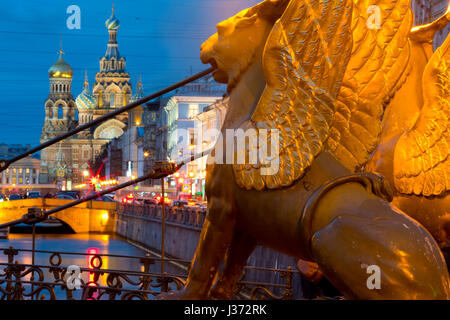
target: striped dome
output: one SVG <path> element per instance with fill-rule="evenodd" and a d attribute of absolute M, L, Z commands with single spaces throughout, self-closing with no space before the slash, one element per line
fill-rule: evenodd
<path fill-rule="evenodd" d="M 105 26 L 106 26 L 108 30 L 117 30 L 120 26 L 120 21 L 115 17 L 114 12 L 113 12 L 111 16 L 107 21 L 106 19 Z"/>
<path fill-rule="evenodd" d="M 76 98 L 75 102 L 78 110 L 91 110 L 95 108 L 96 104 L 95 98 L 93 97 L 88 88 L 85 88 L 81 94 Z"/>

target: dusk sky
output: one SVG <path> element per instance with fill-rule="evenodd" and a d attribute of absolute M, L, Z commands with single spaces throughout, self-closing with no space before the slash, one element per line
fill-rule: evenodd
<path fill-rule="evenodd" d="M 45 0 L 35 1 L 13 0 L 2 0 L 2 9 L 0 13 L 0 58 L 2 62 L 0 70 L 0 95 L 1 99 L 0 142 L 11 144 L 16 143 L 38 145 L 44 118 L 44 103 L 49 92 L 48 68 L 57 60 L 61 34 L 65 54 L 64 58 L 72 67 L 74 71 L 72 90 L 74 98 L 81 92 L 85 68 L 88 73 L 91 89 L 94 82 L 95 73 L 99 71 L 99 58 L 105 54 L 108 37 L 105 22 L 111 15 L 112 0 L 69 0 Z M 217 23 L 248 7 L 255 5 L 260 0 L 115 0 L 115 13 L 121 24 L 118 34 L 119 51 L 127 60 L 126 70 L 130 73 L 133 89 L 139 74 L 141 74 L 146 95 L 189 75 L 207 68 L 199 61 L 199 49 L 202 42 L 215 32 Z M 69 15 L 66 11 L 69 5 L 78 5 L 81 10 L 81 30 L 69 30 L 65 24 Z"/>

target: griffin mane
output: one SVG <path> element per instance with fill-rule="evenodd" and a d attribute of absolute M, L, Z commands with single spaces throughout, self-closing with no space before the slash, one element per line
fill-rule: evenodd
<path fill-rule="evenodd" d="M 256 14 L 256 15 L 273 23 L 280 18 L 290 1 L 291 0 L 266 0 L 248 9 L 247 13 L 244 16 L 248 17 Z"/>
<path fill-rule="evenodd" d="M 274 24 L 282 15 L 288 4 L 290 0 L 266 0 L 248 9 L 243 16 L 246 17 L 250 17 L 256 15 L 260 18 L 265 20 L 272 24 Z M 240 64 L 239 71 L 228 83 L 227 88 L 227 92 L 230 92 L 234 89 L 241 79 L 242 75 L 246 72 L 252 63 L 255 62 L 255 52 L 247 56 L 244 55 Z"/>

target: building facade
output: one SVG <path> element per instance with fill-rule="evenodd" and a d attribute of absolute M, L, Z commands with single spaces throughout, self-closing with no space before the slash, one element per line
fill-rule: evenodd
<path fill-rule="evenodd" d="M 55 189 L 55 185 L 47 184 L 39 184 L 40 164 L 40 160 L 32 157 L 27 157 L 13 163 L 4 171 L 0 173 L 0 192 L 5 195 L 18 194 L 24 194 L 29 190 L 40 191 L 42 195 Z"/>
<path fill-rule="evenodd" d="M 162 97 L 130 111 L 128 117 L 128 129 L 124 134 L 107 145 L 96 163 L 99 169 L 105 159 L 103 170 L 106 179 L 115 179 L 121 182 L 143 175 L 150 170 L 161 161 L 178 160 L 190 156 L 194 151 L 193 146 L 197 141 L 196 129 L 200 118 L 195 118 L 208 109 L 207 115 L 216 115 L 217 108 L 212 107 L 221 104 L 226 86 L 213 82 L 212 78 L 205 78 L 189 84 L 169 95 Z M 177 174 L 168 178 L 166 184 L 166 191 L 171 199 L 184 195 L 190 197 L 196 194 L 203 196 L 201 177 L 204 173 L 204 168 L 193 162 L 181 168 Z M 137 192 L 155 194 L 160 191 L 161 182 L 150 180 L 139 183 L 138 187 L 129 188 L 121 193 Z M 131 101 L 135 101 L 143 96 L 138 89 Z M 220 129 L 222 117 L 219 124 L 214 125 Z M 117 159 L 121 159 L 122 164 L 120 167 Z M 137 88 L 142 88 L 140 83 Z"/>
<path fill-rule="evenodd" d="M 196 122 L 195 125 L 196 131 L 199 135 L 196 145 L 196 149 L 197 151 L 201 144 L 201 150 L 204 151 L 214 147 L 217 141 L 218 135 L 220 132 L 228 110 L 229 101 L 229 97 L 227 96 L 204 109 L 202 113 L 200 113 L 194 118 Z M 204 156 L 204 157 L 197 159 L 188 165 L 188 172 L 192 174 L 191 181 L 191 195 L 201 194 L 204 199 L 205 189 L 206 168 L 208 156 Z"/>

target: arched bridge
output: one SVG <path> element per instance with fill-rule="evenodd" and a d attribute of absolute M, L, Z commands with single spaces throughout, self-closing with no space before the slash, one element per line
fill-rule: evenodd
<path fill-rule="evenodd" d="M 114 232 L 116 223 L 116 210 L 117 204 L 114 202 L 88 201 L 54 214 L 52 216 L 68 225 L 77 233 L 93 232 L 110 233 Z M 0 202 L 0 224 L 5 223 L 22 218 L 23 215 L 27 213 L 29 208 L 39 208 L 44 210 L 48 210 L 71 202 L 74 200 L 53 199 L 40 198 L 36 199 L 29 199 Z"/>

